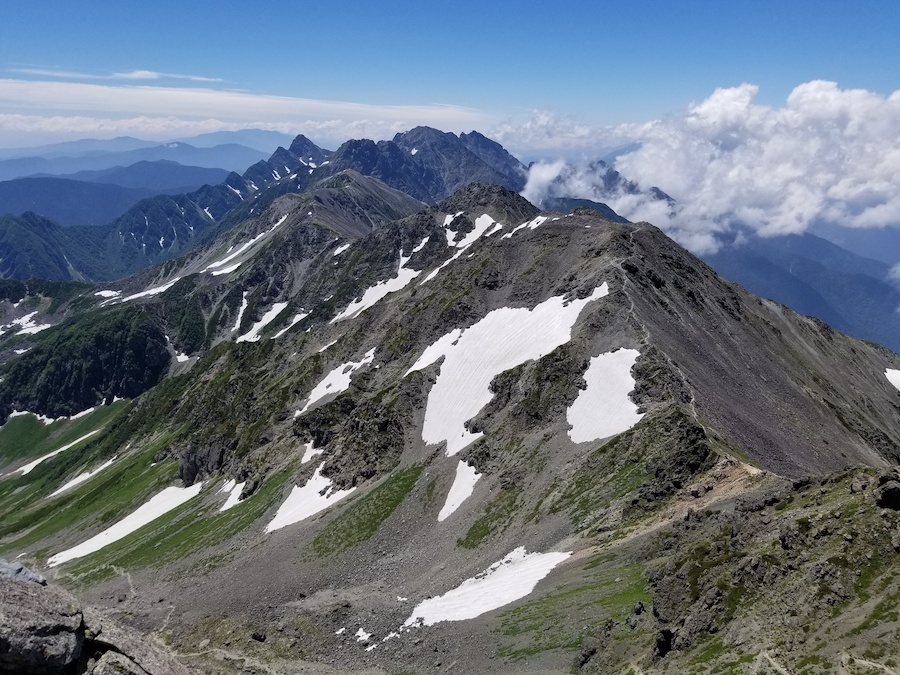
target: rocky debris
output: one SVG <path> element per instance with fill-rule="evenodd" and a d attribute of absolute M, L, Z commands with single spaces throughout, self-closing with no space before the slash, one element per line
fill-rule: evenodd
<path fill-rule="evenodd" d="M 46 579 L 41 575 L 30 570 L 20 563 L 14 562 L 10 562 L 4 559 L 0 559 L 0 578 L 10 579 L 14 581 L 30 581 L 42 585 L 46 585 Z"/>
<path fill-rule="evenodd" d="M 149 644 L 140 636 L 88 607 L 84 609 L 72 595 L 57 586 L 34 583 L 23 574 L 18 580 L 10 577 L 0 579 L 0 672 L 24 675 L 53 675 L 64 672 L 76 675 L 104 675 L 127 673 L 138 675 L 191 675 L 191 671 L 169 655 Z"/>

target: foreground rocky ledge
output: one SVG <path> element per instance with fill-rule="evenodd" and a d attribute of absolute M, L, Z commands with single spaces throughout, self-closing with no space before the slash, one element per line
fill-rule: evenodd
<path fill-rule="evenodd" d="M 0 561 L 0 672 L 24 675 L 48 675 L 62 673 L 101 675 L 119 674 L 148 675 L 190 675 L 194 672 L 160 649 L 147 643 L 141 636 L 93 609 L 83 607 L 72 595 L 57 586 L 44 584 L 38 575 L 14 574 L 10 571 L 18 566 Z"/>

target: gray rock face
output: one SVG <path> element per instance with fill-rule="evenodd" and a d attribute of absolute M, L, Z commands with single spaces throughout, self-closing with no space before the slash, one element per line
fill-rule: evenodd
<path fill-rule="evenodd" d="M 146 642 L 141 636 L 89 608 L 84 610 L 74 597 L 59 587 L 0 577 L 0 673 L 14 673 L 18 675 L 54 675 L 61 673 L 103 675 L 122 673 L 140 675 L 190 675 L 191 671 L 169 655 Z"/>
<path fill-rule="evenodd" d="M 23 675 L 61 672 L 80 657 L 84 641 L 82 613 L 74 598 L 61 589 L 5 579 L 0 579 L 0 665 L 0 672 L 19 673 Z"/>

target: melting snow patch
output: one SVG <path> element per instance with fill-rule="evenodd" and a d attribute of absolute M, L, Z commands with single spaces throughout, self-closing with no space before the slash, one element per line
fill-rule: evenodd
<path fill-rule="evenodd" d="M 328 395 L 340 393 L 347 390 L 350 385 L 352 375 L 363 366 L 369 364 L 373 361 L 376 348 L 371 348 L 359 362 L 350 362 L 340 365 L 331 371 L 312 391 L 309 396 L 309 400 L 299 414 L 303 414 L 317 402 Z"/>
<path fill-rule="evenodd" d="M 317 353 L 322 353 L 327 350 L 332 346 L 337 343 L 337 340 L 333 340 L 317 350 Z"/>
<path fill-rule="evenodd" d="M 885 369 L 885 375 L 888 380 L 892 385 L 898 389 L 900 389 L 900 370 L 892 369 Z"/>
<path fill-rule="evenodd" d="M 441 596 L 427 599 L 418 604 L 403 625 L 404 628 L 427 626 L 443 621 L 457 621 L 470 619 L 513 602 L 530 594 L 539 582 L 559 564 L 570 556 L 571 552 L 525 553 L 525 547 L 519 547 L 481 573 L 465 581 L 461 585 Z"/>
<path fill-rule="evenodd" d="M 228 480 L 219 491 L 223 493 L 228 493 L 228 496 L 226 500 L 219 510 L 221 512 L 225 511 L 240 503 L 240 496 L 246 484 L 246 482 L 237 483 L 235 479 Z"/>
<path fill-rule="evenodd" d="M 177 362 L 179 363 L 183 363 L 188 361 L 190 357 L 188 355 L 181 353 L 176 352 L 175 357 Z"/>
<path fill-rule="evenodd" d="M 295 325 L 300 321 L 308 316 L 311 313 L 302 311 L 295 315 L 292 319 L 288 326 L 284 327 L 272 336 L 271 339 L 276 339 L 282 336 Z"/>
<path fill-rule="evenodd" d="M 350 248 L 352 244 L 351 243 L 347 243 L 342 245 L 335 249 L 333 253 L 333 257 L 337 256 L 344 252 Z"/>
<path fill-rule="evenodd" d="M 328 508 L 353 492 L 356 488 L 351 488 L 347 490 L 334 490 L 330 479 L 321 474 L 324 465 L 324 461 L 316 470 L 304 486 L 294 486 L 290 494 L 279 508 L 274 518 L 265 528 L 266 533 L 300 522 Z"/>
<path fill-rule="evenodd" d="M 117 290 L 102 290 L 94 293 L 95 296 L 105 298 L 114 298 L 120 296 L 121 292 Z"/>
<path fill-rule="evenodd" d="M 418 151 L 418 148 L 413 148 L 410 152 L 411 155 L 416 155 Z"/>
<path fill-rule="evenodd" d="M 465 235 L 461 241 L 453 241 L 459 234 L 447 229 L 453 220 L 464 212 L 460 211 L 454 215 L 446 215 L 443 225 L 448 246 L 459 249 L 455 254 L 426 276 L 420 284 L 424 284 L 431 280 L 445 267 L 457 259 L 476 241 L 483 236 L 489 236 L 502 229 L 503 225 L 495 221 L 488 215 L 484 214 L 476 218 L 473 230 Z"/>
<path fill-rule="evenodd" d="M 48 425 L 60 420 L 68 419 L 65 417 L 55 418 L 51 418 L 44 415 L 37 414 L 26 411 L 14 411 L 9 414 L 9 419 L 17 416 L 32 415 L 39 421 L 44 425 Z"/>
<path fill-rule="evenodd" d="M 538 216 L 530 221 L 528 221 L 517 226 L 510 232 L 504 235 L 500 239 L 507 239 L 512 237 L 512 235 L 521 230 L 527 228 L 533 230 L 540 226 L 542 224 L 547 221 L 547 216 Z M 553 220 L 558 220 L 558 218 L 554 218 Z"/>
<path fill-rule="evenodd" d="M 253 246 L 257 242 L 272 232 L 282 224 L 287 219 L 287 215 L 285 215 L 275 223 L 270 229 L 263 232 L 242 245 L 233 251 L 230 248 L 227 255 L 223 258 L 212 263 L 202 270 L 203 273 L 208 272 L 217 273 L 211 271 L 215 268 L 219 268 L 229 263 Z M 233 271 L 241 265 L 242 261 L 230 267 L 228 271 Z M 225 273 L 224 271 L 218 273 Z"/>
<path fill-rule="evenodd" d="M 92 471 L 83 472 L 71 480 L 49 495 L 51 497 L 58 495 L 89 480 L 99 473 L 113 464 L 117 458 L 113 456 L 113 458 L 104 463 Z"/>
<path fill-rule="evenodd" d="M 463 501 L 469 497 L 472 493 L 475 485 L 481 476 L 476 471 L 474 467 L 471 467 L 463 461 L 460 461 L 457 466 L 455 478 L 447 496 L 445 503 L 438 516 L 438 522 L 443 521 L 459 508 Z"/>
<path fill-rule="evenodd" d="M 636 424 L 644 415 L 637 413 L 637 406 L 627 397 L 636 384 L 630 372 L 640 353 L 633 349 L 621 349 L 593 357 L 584 375 L 588 387 L 581 391 L 567 412 L 567 421 L 572 427 L 568 434 L 575 443 L 591 441 L 609 437 L 626 431 Z"/>
<path fill-rule="evenodd" d="M 247 333 L 237 338 L 236 342 L 255 342 L 260 340 L 259 333 L 281 313 L 287 306 L 288 302 L 280 302 L 274 304 L 263 316 L 259 321 L 255 323 Z"/>
<path fill-rule="evenodd" d="M 447 442 L 446 454 L 453 456 L 483 434 L 469 432 L 464 425 L 493 398 L 489 386 L 495 376 L 526 361 L 544 356 L 571 339 L 571 329 L 586 304 L 608 295 L 608 284 L 604 282 L 587 297 L 566 302 L 562 296 L 553 297 L 531 309 L 502 308 L 491 312 L 470 328 L 452 331 L 427 348 L 407 373 L 425 368 L 444 356 L 439 375 L 428 396 L 422 435 L 427 444 Z"/>
<path fill-rule="evenodd" d="M 242 292 L 242 302 L 239 309 L 235 324 L 232 330 L 237 331 L 240 327 L 243 315 L 248 305 L 247 295 L 247 291 Z"/>
<path fill-rule="evenodd" d="M 96 429 L 70 443 L 31 462 L 15 470 L 3 475 L 8 476 L 18 473 L 23 476 L 26 475 L 43 462 L 75 446 L 99 432 L 101 429 Z"/>
<path fill-rule="evenodd" d="M 143 297 L 147 297 L 163 293 L 180 281 L 181 277 L 177 277 L 166 284 L 160 286 L 151 288 L 146 290 L 126 297 L 121 300 L 121 302 L 126 302 Z"/>
<path fill-rule="evenodd" d="M 37 314 L 37 310 L 24 316 L 14 320 L 6 327 L 11 328 L 17 325 L 21 328 L 16 333 L 16 335 L 33 334 L 44 330 L 53 326 L 50 324 L 37 324 L 33 321 L 33 317 Z"/>
<path fill-rule="evenodd" d="M 217 276 L 229 274 L 239 269 L 242 264 L 243 263 L 239 262 L 212 272 L 210 273 L 214 276 Z"/>
<path fill-rule="evenodd" d="M 79 545 L 55 555 L 48 559 L 48 566 L 53 567 L 73 559 L 93 553 L 121 539 L 188 501 L 199 494 L 203 483 L 197 483 L 187 488 L 169 487 L 157 494 L 135 511 L 109 528 Z"/>
<path fill-rule="evenodd" d="M 367 289 L 360 300 L 355 300 L 343 311 L 331 320 L 332 324 L 342 320 L 354 317 L 375 304 L 390 293 L 401 290 L 414 279 L 421 274 L 421 271 L 413 270 L 405 267 L 411 257 L 405 257 L 401 248 L 400 255 L 400 260 L 397 275 L 389 280 L 382 281 Z"/>
<path fill-rule="evenodd" d="M 301 460 L 301 463 L 305 463 L 310 460 L 317 456 L 322 454 L 323 450 L 322 448 L 317 449 L 313 447 L 313 442 L 308 442 L 305 446 L 304 454 Z"/>
<path fill-rule="evenodd" d="M 356 635 L 357 641 L 360 642 L 368 641 L 372 637 L 372 633 L 367 633 L 361 626 L 355 635 Z"/>
<path fill-rule="evenodd" d="M 339 635 L 343 634 L 346 630 L 346 629 L 347 628 L 343 627 L 335 631 L 335 635 Z"/>

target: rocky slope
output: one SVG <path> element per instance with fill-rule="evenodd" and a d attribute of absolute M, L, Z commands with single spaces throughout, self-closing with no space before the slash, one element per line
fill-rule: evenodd
<path fill-rule="evenodd" d="M 472 184 L 425 210 L 372 179 L 344 172 L 305 194 L 284 194 L 212 244 L 123 282 L 70 311 L 105 322 L 138 311 L 158 332 L 169 357 L 168 376 L 131 401 L 98 386 L 92 412 L 44 424 L 33 415 L 16 414 L 0 431 L 0 553 L 21 558 L 97 604 L 116 605 L 129 624 L 156 632 L 190 663 L 213 673 L 255 668 L 287 673 L 314 666 L 322 672 L 803 672 L 889 670 L 897 657 L 895 598 L 900 524 L 895 466 L 900 458 L 900 357 L 886 349 L 853 339 L 727 282 L 651 225 L 607 221 L 591 209 L 546 214 L 505 188 Z M 43 368 L 18 365 L 43 359 L 39 332 L 31 350 L 5 365 L 0 397 L 7 407 L 54 417 L 77 410 L 18 392 L 40 390 Z M 46 335 L 48 348 L 70 329 L 65 323 Z M 0 336 L 10 351 L 24 336 Z"/>

